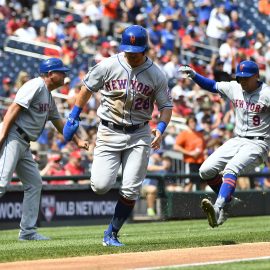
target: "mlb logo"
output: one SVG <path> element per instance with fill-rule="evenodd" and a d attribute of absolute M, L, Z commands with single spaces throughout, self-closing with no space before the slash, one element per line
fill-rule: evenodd
<path fill-rule="evenodd" d="M 44 195 L 46 196 L 42 196 L 41 201 L 41 211 L 46 221 L 49 222 L 51 221 L 55 213 L 56 209 L 56 203 L 55 196 L 50 195 Z"/>
<path fill-rule="evenodd" d="M 244 68 L 244 64 L 241 64 L 240 67 L 240 71 L 243 71 Z"/>

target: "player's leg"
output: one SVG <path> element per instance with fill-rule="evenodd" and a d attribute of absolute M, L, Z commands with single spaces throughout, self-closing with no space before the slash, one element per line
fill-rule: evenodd
<path fill-rule="evenodd" d="M 231 139 L 226 142 L 221 146 L 204 161 L 199 170 L 200 177 L 205 181 L 216 194 L 218 194 L 221 186 L 222 184 L 222 176 L 219 172 L 223 171 L 226 165 L 237 152 L 239 150 L 239 146 L 237 141 L 234 137 L 234 139 Z"/>
<path fill-rule="evenodd" d="M 236 155 L 239 150 L 241 146 L 238 138 L 233 138 L 225 143 L 220 147 L 211 155 L 205 161 L 200 168 L 200 174 L 201 178 L 207 181 L 207 183 L 216 194 L 219 194 L 220 190 L 222 186 L 222 177 L 219 173 L 224 169 L 226 165 L 232 158 L 232 157 Z M 214 206 L 209 199 L 206 198 L 201 201 L 201 206 L 207 217 L 209 225 L 212 227 L 218 226 L 218 221 L 220 216 L 223 215 L 223 209 L 221 212 L 219 208 Z"/>
<path fill-rule="evenodd" d="M 91 169 L 91 177 L 90 181 L 91 183 L 91 187 L 94 192 L 98 194 L 104 194 L 110 190 L 114 185 L 117 179 L 117 177 L 121 163 L 121 151 L 110 151 L 103 149 L 101 152 L 99 149 L 95 149 L 93 161 Z"/>
<path fill-rule="evenodd" d="M 24 195 L 22 212 L 22 216 L 20 224 L 19 240 L 48 240 L 49 238 L 36 233 L 36 224 L 39 212 L 40 198 L 42 186 L 42 180 L 38 168 L 37 163 L 33 160 L 31 152 L 29 148 L 25 150 L 24 157 L 19 161 L 16 168 L 16 172 L 23 184 L 24 191 Z"/>
<path fill-rule="evenodd" d="M 20 142 L 11 136 L 8 136 L 1 148 L 0 153 L 0 197 L 1 197 L 5 194 L 7 185 L 8 185 L 11 180 L 16 167 L 16 165 L 20 157 L 20 152 L 21 146 Z"/>
<path fill-rule="evenodd" d="M 139 196 L 142 182 L 144 179 L 146 174 L 149 157 L 150 150 L 149 146 L 145 145 L 137 145 L 133 147 L 124 151 L 122 155 L 122 166 L 123 176 L 122 185 L 120 191 L 120 195 L 117 203 L 115 208 L 115 212 L 113 217 L 105 234 L 104 240 L 108 234 L 108 236 L 113 235 L 115 242 L 108 242 L 108 244 L 104 243 L 106 245 L 114 245 L 119 246 L 124 245 L 118 241 L 117 236 L 118 233 L 121 228 L 130 215 L 135 205 L 135 203 Z"/>
<path fill-rule="evenodd" d="M 228 162 L 224 170 L 223 177 L 223 183 L 218 194 L 218 198 L 215 204 L 217 207 L 222 208 L 230 202 L 235 190 L 237 178 L 237 176 L 241 173 L 247 172 L 253 170 L 257 166 L 263 163 L 263 158 L 267 156 L 267 147 L 262 145 L 257 144 L 256 142 L 251 140 L 243 139 L 245 142 L 245 146 L 240 148 L 233 158 Z M 248 148 L 248 153 L 246 152 Z"/>

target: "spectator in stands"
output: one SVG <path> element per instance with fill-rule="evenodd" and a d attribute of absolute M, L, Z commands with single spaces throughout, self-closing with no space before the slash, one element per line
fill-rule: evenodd
<path fill-rule="evenodd" d="M 152 46 L 158 49 L 160 45 L 161 41 L 161 32 L 159 28 L 159 22 L 157 21 L 153 21 L 152 25 L 148 28 L 148 32 L 149 36 L 150 46 Z"/>
<path fill-rule="evenodd" d="M 101 27 L 104 36 L 113 35 L 113 26 L 116 21 L 118 17 L 118 10 L 120 6 L 120 0 L 101 0 L 102 8 L 102 12 L 103 12 L 102 16 Z"/>
<path fill-rule="evenodd" d="M 210 16 L 211 12 L 213 8 L 211 1 L 212 0 L 197 0 L 197 2 L 199 6 L 197 10 L 198 16 L 198 20 L 200 27 L 205 28 L 207 26 Z"/>
<path fill-rule="evenodd" d="M 122 2 L 121 5 L 122 10 L 124 10 L 128 15 L 128 20 L 133 23 L 131 24 L 136 24 L 136 16 L 140 13 L 143 6 L 143 4 L 142 0 L 126 0 Z"/>
<path fill-rule="evenodd" d="M 35 40 L 37 37 L 37 33 L 35 29 L 31 24 L 28 18 L 27 19 L 26 17 L 22 19 L 20 23 L 20 27 L 14 32 L 14 35 L 18 36 L 20 38 L 27 40 Z"/>
<path fill-rule="evenodd" d="M 30 79 L 30 77 L 28 73 L 24 71 L 20 71 L 15 82 L 14 89 L 14 90 L 16 93 L 18 89 L 25 83 Z"/>
<path fill-rule="evenodd" d="M 81 40 L 85 39 L 89 37 L 93 37 L 97 38 L 99 34 L 99 32 L 97 26 L 93 23 L 88 15 L 86 15 L 82 17 L 82 22 L 78 23 L 76 27 L 78 35 L 78 38 Z"/>
<path fill-rule="evenodd" d="M 185 171 L 186 174 L 193 173 L 198 173 L 201 165 L 205 159 L 205 154 L 206 144 L 202 133 L 197 131 L 196 132 L 196 127 L 197 121 L 194 115 L 187 118 L 187 125 L 188 129 L 180 132 L 177 136 L 173 149 L 180 152 L 184 155 Z M 197 191 L 205 188 L 200 184 L 204 182 L 200 179 L 199 175 L 197 178 L 187 179 L 184 189 L 187 192 L 192 191 L 193 185 L 195 183 Z"/>
<path fill-rule="evenodd" d="M 68 95 L 70 90 L 70 85 L 71 79 L 69 77 L 65 77 L 64 81 L 64 85 L 61 87 L 60 92 L 60 93 L 64 95 Z"/>
<path fill-rule="evenodd" d="M 44 168 L 40 171 L 41 176 L 63 176 L 67 175 L 63 165 L 61 161 L 62 157 L 60 153 L 58 152 L 54 153 L 49 154 L 48 161 L 48 162 Z M 64 185 L 71 184 L 74 182 L 67 180 L 52 180 L 48 181 L 48 184 L 55 185 Z"/>
<path fill-rule="evenodd" d="M 73 47 L 75 47 L 71 39 L 67 37 L 65 39 L 61 41 L 61 45 L 62 51 L 61 50 L 62 60 L 65 65 L 71 65 L 76 57 L 77 55 L 77 50 Z"/>
<path fill-rule="evenodd" d="M 142 184 L 142 196 L 146 197 L 147 205 L 147 215 L 150 216 L 155 216 L 156 214 L 156 202 L 158 190 L 158 181 L 160 180 L 153 178 L 145 178 Z M 159 173 L 163 174 L 170 171 L 171 167 L 171 163 L 167 162 L 167 159 L 162 159 L 163 151 L 161 150 L 155 150 L 150 156 L 149 162 L 148 164 L 147 171 L 151 173 Z"/>
<path fill-rule="evenodd" d="M 223 63 L 223 71 L 229 74 L 230 75 L 235 72 L 236 63 L 236 59 L 237 49 L 235 45 L 235 38 L 233 33 L 231 33 L 227 35 L 226 42 L 221 44 L 220 48 L 219 49 L 219 53 L 220 61 L 224 62 Z"/>
<path fill-rule="evenodd" d="M 229 31 L 230 23 L 230 19 L 228 15 L 226 15 L 225 11 L 225 7 L 222 3 L 212 10 L 210 16 L 208 25 L 206 31 L 207 37 L 208 35 L 209 44 L 215 48 L 219 48 L 221 44 L 225 41 L 227 34 L 228 29 Z"/>
<path fill-rule="evenodd" d="M 52 19 L 47 25 L 46 36 L 51 40 L 59 40 L 63 38 L 64 36 L 64 29 L 63 25 L 60 20 L 60 16 L 57 14 L 55 14 Z"/>
<path fill-rule="evenodd" d="M 183 90 L 182 94 L 178 94 L 180 95 L 174 97 L 173 100 L 173 106 L 172 115 L 178 117 L 185 117 L 189 116 L 192 112 L 192 110 L 187 103 L 187 100 Z"/>
<path fill-rule="evenodd" d="M 17 12 L 11 12 L 11 16 L 9 20 L 7 21 L 6 26 L 6 34 L 10 36 L 13 35 L 14 35 L 15 31 L 20 27 L 20 20 L 17 14 L 15 13 Z"/>
<path fill-rule="evenodd" d="M 180 24 L 182 16 L 182 11 L 176 0 L 169 0 L 167 5 L 161 10 L 161 14 L 165 16 L 166 20 L 167 21 L 171 21 L 172 23 L 172 28 L 173 30 L 177 30 L 180 28 Z"/>
<path fill-rule="evenodd" d="M 12 81 L 10 77 L 5 77 L 4 79 L 3 77 L 2 83 L 2 87 L 0 89 L 0 97 L 2 97 L 7 98 L 12 96 L 13 92 L 13 86 Z"/>
<path fill-rule="evenodd" d="M 145 28 L 147 27 L 147 17 L 143 14 L 139 13 L 139 15 L 138 13 L 135 19 L 135 24 L 139 25 Z"/>
<path fill-rule="evenodd" d="M 101 30 L 101 24 L 102 14 L 102 10 L 100 4 L 100 0 L 92 0 L 90 3 L 89 1 L 85 10 L 85 15 L 90 17 L 90 20 L 97 26 L 98 30 Z"/>
<path fill-rule="evenodd" d="M 72 151 L 69 156 L 69 160 L 65 166 L 64 165 L 65 172 L 66 170 L 66 175 L 80 175 L 84 174 L 84 169 L 81 165 L 82 157 L 82 155 L 80 151 Z"/>
<path fill-rule="evenodd" d="M 165 55 L 167 51 L 174 52 L 179 48 L 179 42 L 177 33 L 173 30 L 173 25 L 172 21 L 166 21 L 165 24 L 165 28 L 161 30 L 161 53 L 163 56 Z"/>
<path fill-rule="evenodd" d="M 270 4 L 269 0 L 259 0 L 258 3 L 258 9 L 260 13 L 265 15 L 268 16 L 270 15 Z"/>

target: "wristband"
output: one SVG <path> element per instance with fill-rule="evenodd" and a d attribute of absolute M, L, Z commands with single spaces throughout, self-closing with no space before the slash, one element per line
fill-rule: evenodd
<path fill-rule="evenodd" d="M 82 110 L 83 109 L 75 105 L 72 110 L 70 114 L 71 117 L 75 119 L 77 119 L 79 116 Z"/>
<path fill-rule="evenodd" d="M 167 125 L 164 121 L 160 121 L 157 125 L 157 129 L 162 133 L 160 134 L 163 134 L 167 126 Z"/>

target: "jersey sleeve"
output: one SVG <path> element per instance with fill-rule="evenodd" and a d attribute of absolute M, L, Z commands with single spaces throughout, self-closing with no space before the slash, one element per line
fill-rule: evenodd
<path fill-rule="evenodd" d="M 171 108 L 173 107 L 172 103 L 172 99 L 170 89 L 169 91 L 167 80 L 164 74 L 160 71 L 157 74 L 157 83 L 156 87 L 155 96 L 159 111 L 165 108 Z"/>
<path fill-rule="evenodd" d="M 93 67 L 90 68 L 88 72 L 85 76 L 82 82 L 86 87 L 89 90 L 94 92 L 98 92 L 98 90 L 102 88 L 104 84 L 104 78 L 106 71 L 106 67 L 107 59 L 104 60 L 97 64 Z"/>
<path fill-rule="evenodd" d="M 235 91 L 239 88 L 239 84 L 235 81 L 230 81 L 232 82 L 218 82 L 216 83 L 216 87 L 217 91 L 221 94 L 222 97 L 228 97 L 231 101 L 233 98 L 234 91 Z"/>
<path fill-rule="evenodd" d="M 26 82 L 18 91 L 15 97 L 14 102 L 19 105 L 27 109 L 28 109 L 36 93 L 39 89 L 39 84 L 35 83 L 37 82 L 33 80 L 29 80 L 31 81 Z"/>

